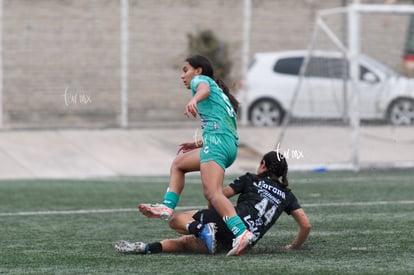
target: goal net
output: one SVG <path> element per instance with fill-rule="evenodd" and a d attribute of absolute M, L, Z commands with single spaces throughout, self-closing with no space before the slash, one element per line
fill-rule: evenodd
<path fill-rule="evenodd" d="M 414 121 L 414 88 L 409 77 L 412 73 L 411 45 L 414 38 L 414 6 L 402 5 L 370 5 L 354 4 L 349 6 L 320 11 L 317 16 L 314 29 L 307 50 L 303 51 L 292 51 L 290 58 L 300 60 L 297 85 L 291 99 L 289 110 L 285 115 L 277 142 L 277 147 L 289 148 L 294 141 L 307 144 L 306 148 L 314 148 L 302 154 L 314 160 L 311 168 L 321 170 L 333 168 L 358 170 L 365 167 L 400 167 L 413 166 L 413 158 L 401 145 L 411 141 Z M 309 127 L 309 135 L 297 137 L 296 130 L 300 128 L 303 134 L 303 127 Z M 387 145 L 393 145 L 394 151 L 381 151 Z M 392 163 L 388 161 L 389 154 L 394 154 Z M 323 144 L 322 148 L 315 144 Z"/>

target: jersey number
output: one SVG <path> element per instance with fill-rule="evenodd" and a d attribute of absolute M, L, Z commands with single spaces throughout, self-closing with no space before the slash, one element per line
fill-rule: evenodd
<path fill-rule="evenodd" d="M 222 95 L 222 97 L 226 105 L 227 112 L 230 117 L 235 117 L 236 115 L 233 107 L 227 95 L 223 92 Z"/>
<path fill-rule="evenodd" d="M 276 212 L 278 206 L 274 205 L 269 209 L 266 211 L 269 201 L 267 199 L 263 199 L 263 200 L 256 204 L 255 207 L 258 211 L 258 216 L 263 219 L 264 217 L 264 224 L 267 225 L 271 222 Z"/>

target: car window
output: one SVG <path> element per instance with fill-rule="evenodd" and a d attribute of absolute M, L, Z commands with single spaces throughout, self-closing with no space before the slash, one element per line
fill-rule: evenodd
<path fill-rule="evenodd" d="M 277 73 L 293 75 L 299 75 L 300 68 L 303 62 L 304 57 L 290 57 L 288 58 L 282 58 L 278 60 L 274 66 L 273 71 Z"/>
<path fill-rule="evenodd" d="M 366 73 L 370 73 L 375 77 L 375 81 L 379 81 L 379 77 L 373 72 L 366 67 L 362 65 L 360 65 L 360 77 L 359 75 L 360 80 L 363 80 L 364 76 Z"/>
<path fill-rule="evenodd" d="M 392 69 L 377 60 L 371 58 L 366 56 L 361 57 L 371 65 L 370 66 L 370 67 L 374 67 L 382 72 L 388 77 L 396 77 L 400 75 Z"/>
<path fill-rule="evenodd" d="M 348 77 L 348 67 L 346 59 L 336 58 L 314 57 L 310 58 L 309 63 L 305 72 L 305 75 L 309 77 L 335 78 L 340 79 L 344 79 Z"/>
<path fill-rule="evenodd" d="M 311 57 L 305 72 L 305 77 L 331 78 L 338 79 L 349 79 L 349 65 L 347 60 L 342 58 L 318 57 Z M 303 63 L 304 57 L 290 57 L 288 58 L 282 58 L 277 61 L 274 66 L 273 70 L 277 73 L 293 75 L 299 75 L 300 69 Z M 373 73 L 378 79 L 378 77 L 365 66 L 361 65 L 360 68 L 360 79 L 362 80 L 363 75 L 368 72 Z"/>

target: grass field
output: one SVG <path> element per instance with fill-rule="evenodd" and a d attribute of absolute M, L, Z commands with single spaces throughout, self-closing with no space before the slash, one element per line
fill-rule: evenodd
<path fill-rule="evenodd" d="M 291 217 L 284 215 L 256 247 L 253 251 L 240 257 L 226 257 L 222 254 L 211 255 L 187 254 L 120 255 L 113 250 L 115 240 L 124 239 L 149 242 L 178 236 L 163 221 L 146 219 L 134 209 L 137 204 L 143 202 L 158 202 L 162 197 L 166 187 L 167 177 L 155 177 L 119 178 L 88 180 L 30 180 L 0 181 L 0 273 L 11 274 L 414 274 L 414 171 L 402 170 L 398 171 L 295 173 L 290 174 L 290 184 L 310 219 L 313 227 L 309 238 L 302 250 L 284 252 L 279 248 L 294 239 L 297 228 Z M 188 183 L 179 203 L 180 207 L 198 207 L 206 205 L 198 178 L 194 175 L 188 178 Z"/>

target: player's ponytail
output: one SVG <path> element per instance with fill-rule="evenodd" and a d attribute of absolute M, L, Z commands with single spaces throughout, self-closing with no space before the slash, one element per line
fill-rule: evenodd
<path fill-rule="evenodd" d="M 219 86 L 229 99 L 231 104 L 232 104 L 234 110 L 237 114 L 238 110 L 239 103 L 237 100 L 231 93 L 230 90 L 226 84 L 220 79 L 215 79 L 215 81 L 217 84 Z"/>

